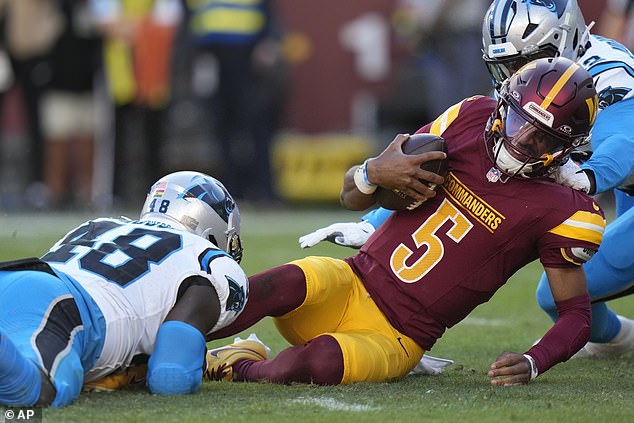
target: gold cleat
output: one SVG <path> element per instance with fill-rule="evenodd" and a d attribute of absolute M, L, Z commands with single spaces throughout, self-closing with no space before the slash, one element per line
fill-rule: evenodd
<path fill-rule="evenodd" d="M 124 388 L 145 385 L 147 370 L 147 364 L 139 364 L 121 370 L 97 380 L 84 383 L 82 390 L 85 392 L 112 392 Z"/>
<path fill-rule="evenodd" d="M 206 360 L 207 367 L 203 375 L 203 381 L 233 381 L 233 364 L 240 360 L 245 359 L 261 361 L 267 359 L 270 349 L 263 344 L 253 333 L 245 341 L 237 337 L 232 344 L 207 351 Z"/>

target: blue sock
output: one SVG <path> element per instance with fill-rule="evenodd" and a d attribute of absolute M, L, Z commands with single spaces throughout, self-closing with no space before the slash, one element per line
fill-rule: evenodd
<path fill-rule="evenodd" d="M 592 328 L 590 340 L 591 342 L 602 343 L 610 342 L 619 332 L 621 328 L 621 324 L 614 312 L 609 309 L 605 303 L 597 303 L 592 306 Z"/>
<path fill-rule="evenodd" d="M 31 406 L 35 404 L 39 398 L 41 386 L 41 376 L 38 367 L 32 362 L 23 357 L 10 339 L 0 332 L 0 404 L 11 406 Z"/>

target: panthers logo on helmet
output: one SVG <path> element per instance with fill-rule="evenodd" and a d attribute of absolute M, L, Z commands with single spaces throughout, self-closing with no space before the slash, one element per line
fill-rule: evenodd
<path fill-rule="evenodd" d="M 244 288 L 233 279 L 227 275 L 225 275 L 229 286 L 229 295 L 227 299 L 226 307 L 226 311 L 232 311 L 238 313 L 243 309 L 246 301 L 246 297 L 245 293 Z"/>
<path fill-rule="evenodd" d="M 235 208 L 235 203 L 224 187 L 219 184 L 212 184 L 203 179 L 202 181 L 194 179 L 196 183 L 186 188 L 179 198 L 194 197 L 204 202 L 214 209 L 223 220 L 223 221 L 228 222 L 228 217 Z"/>
<path fill-rule="evenodd" d="M 525 0 L 525 2 L 531 5 L 544 7 L 548 9 L 549 11 L 557 13 L 558 17 L 561 17 L 566 6 L 566 1 L 562 0 L 558 1 L 550 0 Z"/>

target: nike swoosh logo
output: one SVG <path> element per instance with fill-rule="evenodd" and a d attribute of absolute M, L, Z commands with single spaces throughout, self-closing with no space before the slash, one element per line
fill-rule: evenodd
<path fill-rule="evenodd" d="M 252 353 L 256 355 L 262 359 L 264 361 L 265 357 L 257 351 L 253 350 L 249 348 L 239 347 L 228 347 L 226 348 L 222 348 L 208 351 L 209 354 L 214 357 L 218 359 L 220 358 L 219 353 L 229 350 L 236 351 L 244 351 Z"/>

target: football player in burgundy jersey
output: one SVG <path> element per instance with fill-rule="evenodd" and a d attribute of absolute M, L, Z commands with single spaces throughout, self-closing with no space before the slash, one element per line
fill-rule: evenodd
<path fill-rule="evenodd" d="M 634 92 L 634 54 L 615 40 L 590 33 L 593 24 L 587 25 L 576 0 L 545 1 L 537 0 L 494 0 L 485 15 L 482 28 L 483 56 L 496 91 L 505 79 L 527 62 L 536 58 L 562 56 L 576 61 L 592 75 L 599 100 L 598 115 L 592 131 L 592 156 L 584 149 L 581 167 L 571 159 L 550 175 L 559 183 L 595 195 L 610 192 L 614 199 L 615 217 L 606 228 L 600 249 L 593 259 L 583 266 L 592 303 L 592 321 L 591 340 L 573 357 L 578 358 L 608 358 L 626 354 L 634 350 L 634 320 L 618 314 L 609 308 L 606 301 L 634 293 L 634 255 L 629 253 L 634 247 L 634 165 Z M 335 223 L 302 236 L 299 240 L 302 248 L 311 247 L 325 240 L 341 245 L 359 248 L 377 227 L 389 217 L 391 210 L 377 208 L 362 216 L 360 221 Z M 547 278 L 543 272 L 536 293 L 537 303 L 555 321 L 558 315 Z M 421 365 L 430 360 L 430 356 L 424 355 Z"/>
<path fill-rule="evenodd" d="M 415 209 L 395 212 L 370 238 L 357 254 L 345 260 L 310 256 L 250 277 L 250 300 L 238 320 L 213 336 L 221 337 L 239 332 L 266 315 L 275 317 L 275 324 L 292 346 L 271 360 L 253 360 L 240 355 L 241 342 L 210 351 L 207 360 L 212 374 L 235 380 L 331 384 L 396 380 L 406 375 L 447 328 L 461 321 L 478 305 L 489 300 L 513 273 L 538 258 L 547 272 L 560 317 L 540 341 L 524 353 L 504 352 L 494 361 L 488 374 L 493 385 L 526 383 L 559 362 L 567 360 L 587 342 L 590 331 L 590 304 L 582 266 L 598 249 L 606 222 L 600 209 L 587 194 L 555 183 L 547 175 L 564 161 L 573 148 L 587 142 L 597 111 L 597 95 L 590 74 L 578 65 L 566 58 L 531 61 L 504 84 L 499 100 L 478 96 L 463 100 L 417 132 L 443 136 L 448 147 L 449 173 L 438 192 L 429 191 L 417 179 L 433 180 L 433 176 L 419 169 L 420 162 L 442 158 L 445 153 L 435 152 L 405 157 L 399 147 L 408 137 L 400 134 L 379 156 L 347 171 L 341 195 L 342 206 L 358 211 L 374 205 L 373 190 L 378 186 L 398 189 L 425 203 Z"/>

